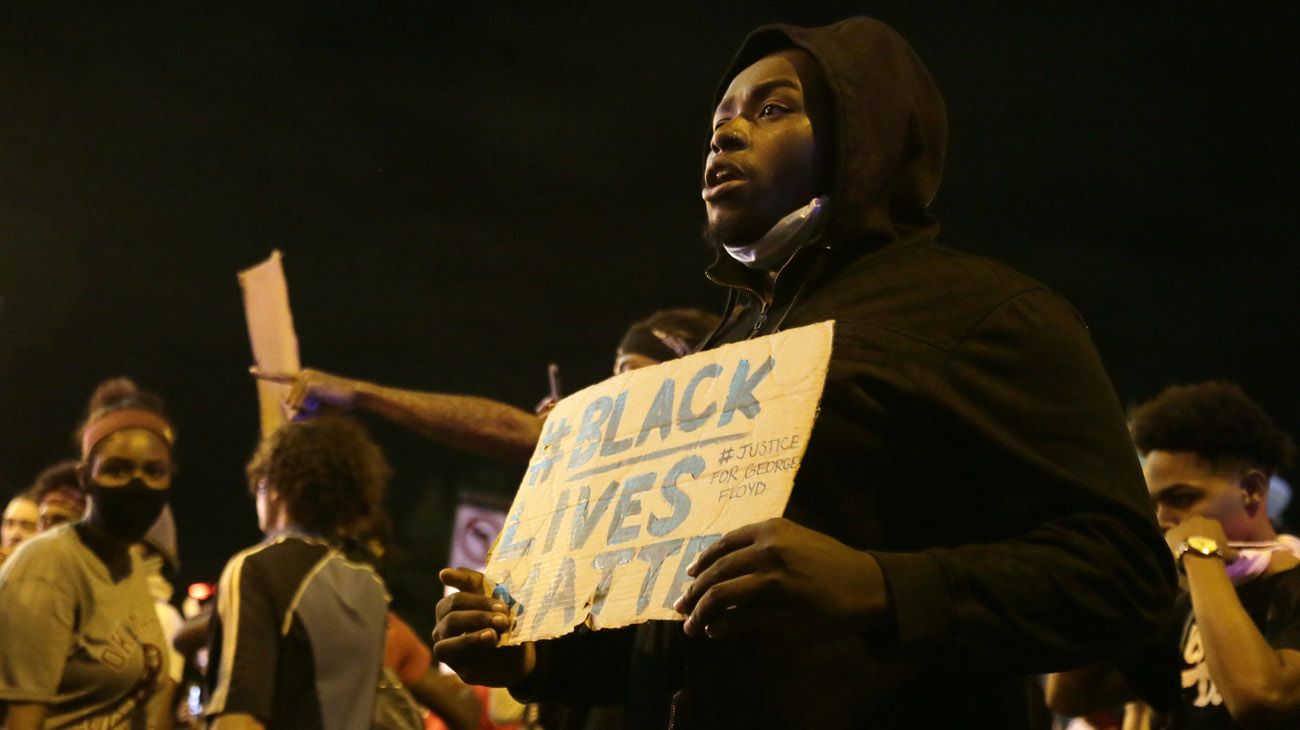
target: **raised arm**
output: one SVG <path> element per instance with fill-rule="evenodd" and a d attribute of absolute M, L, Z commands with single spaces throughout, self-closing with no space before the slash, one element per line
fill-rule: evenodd
<path fill-rule="evenodd" d="M 1244 607 L 1221 559 L 1200 556 L 1189 551 L 1181 560 L 1186 573 L 1188 586 L 1209 674 L 1234 721 L 1244 728 L 1293 728 L 1300 724 L 1300 650 L 1273 647 L 1262 634 Z M 1208 537 L 1225 546 L 1227 539 L 1219 522 L 1205 517 L 1191 517 L 1169 531 L 1166 536 L 1172 547 L 1191 536 Z"/>
<path fill-rule="evenodd" d="M 403 426 L 435 442 L 456 449 L 513 463 L 527 463 L 542 430 L 543 419 L 516 407 L 482 397 L 398 389 L 309 369 L 294 374 L 254 371 L 254 376 L 263 380 L 291 385 L 292 389 L 285 403 L 294 411 L 311 412 L 323 405 L 367 411 Z"/>

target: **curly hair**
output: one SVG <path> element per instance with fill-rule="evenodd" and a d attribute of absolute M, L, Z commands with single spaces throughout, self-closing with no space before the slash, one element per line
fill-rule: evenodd
<path fill-rule="evenodd" d="M 1155 450 L 1192 452 L 1215 466 L 1247 464 L 1271 474 L 1291 464 L 1296 451 L 1291 439 L 1276 427 L 1272 419 L 1233 382 L 1210 381 L 1194 384 L 1168 387 L 1154 398 L 1134 408 L 1130 415 L 1130 430 L 1139 453 L 1143 455 Z"/>
<path fill-rule="evenodd" d="M 360 522 L 368 520 L 379 509 L 392 472 L 381 450 L 356 420 L 337 414 L 325 414 L 310 420 L 286 423 L 261 443 L 246 468 L 251 495 L 263 479 L 284 502 L 290 521 L 303 528 L 330 538 L 341 538 Z"/>
<path fill-rule="evenodd" d="M 29 497 L 38 502 L 47 494 L 59 488 L 67 488 L 72 489 L 79 493 L 84 493 L 77 470 L 78 463 L 74 460 L 65 460 L 50 466 L 40 472 L 26 492 Z"/>

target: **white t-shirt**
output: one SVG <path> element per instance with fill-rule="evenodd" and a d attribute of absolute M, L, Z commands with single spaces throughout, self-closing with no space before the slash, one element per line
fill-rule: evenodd
<path fill-rule="evenodd" d="M 141 565 L 133 555 L 130 574 L 112 577 L 107 566 L 83 543 L 75 525 L 64 525 L 26 541 L 0 569 L 0 692 L 0 701 L 41 703 L 48 706 L 46 729 L 118 730 L 132 727 L 133 721 L 142 718 L 160 680 L 169 676 L 167 647 Z"/>

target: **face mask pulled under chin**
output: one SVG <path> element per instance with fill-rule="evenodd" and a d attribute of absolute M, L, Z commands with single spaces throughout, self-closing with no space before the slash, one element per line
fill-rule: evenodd
<path fill-rule="evenodd" d="M 1262 575 L 1268 568 L 1274 552 L 1286 551 L 1300 558 L 1300 538 L 1287 534 L 1281 534 L 1275 541 L 1265 542 L 1239 542 L 1229 541 L 1228 546 L 1237 549 L 1237 558 L 1226 566 L 1230 580 L 1236 586 L 1241 586 Z"/>
<path fill-rule="evenodd" d="M 751 269 L 765 269 L 784 262 L 800 247 L 818 237 L 823 229 L 828 198 L 822 196 L 813 199 L 806 205 L 788 214 L 774 225 L 769 231 L 751 245 L 735 246 L 724 243 L 724 248 L 731 257 Z"/>
<path fill-rule="evenodd" d="M 120 487 L 108 487 L 93 481 L 88 484 L 88 493 L 93 501 L 93 512 L 96 516 L 96 526 L 113 536 L 126 542 L 138 542 L 156 521 L 169 500 L 171 488 L 155 489 L 149 487 L 138 477 Z"/>

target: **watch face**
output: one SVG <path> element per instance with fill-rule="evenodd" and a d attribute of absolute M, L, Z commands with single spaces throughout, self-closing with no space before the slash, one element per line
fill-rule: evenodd
<path fill-rule="evenodd" d="M 1200 536 L 1192 536 L 1187 539 L 1187 544 L 1189 548 L 1203 555 L 1211 555 L 1217 553 L 1219 549 L 1217 542 L 1211 538 Z"/>

